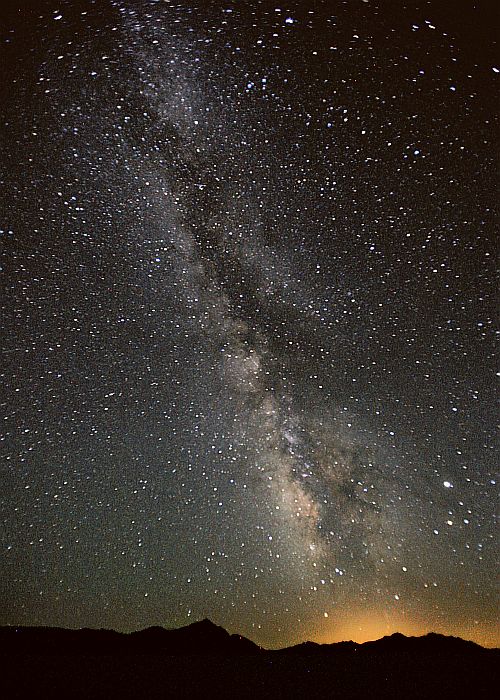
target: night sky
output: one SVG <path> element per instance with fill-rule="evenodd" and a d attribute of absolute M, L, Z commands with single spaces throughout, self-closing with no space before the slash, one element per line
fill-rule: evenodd
<path fill-rule="evenodd" d="M 127 631 L 153 625 L 180 626 L 206 617 L 267 647 L 309 640 L 373 639 L 393 632 L 454 634 L 489 645 L 499 644 L 495 464 L 495 208 L 497 204 L 499 60 L 494 39 L 499 25 L 491 2 L 355 0 L 298 3 L 126 0 L 6 2 L 1 11 L 1 309 L 0 624 L 108 627 Z"/>

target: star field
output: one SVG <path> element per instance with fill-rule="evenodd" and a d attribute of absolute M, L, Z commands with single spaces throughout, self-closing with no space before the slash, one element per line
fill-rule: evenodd
<path fill-rule="evenodd" d="M 300 641 L 366 640 L 396 631 L 418 635 L 431 630 L 498 645 L 496 572 L 498 553 L 494 516 L 497 495 L 495 415 L 496 222 L 498 62 L 491 7 L 474 3 L 356 1 L 271 3 L 64 0 L 14 5 L 1 11 L 3 86 L 0 117 L 3 158 L 1 178 L 2 371 L 0 624 L 86 626 L 133 630 L 151 625 L 178 626 L 207 617 L 268 647 Z"/>

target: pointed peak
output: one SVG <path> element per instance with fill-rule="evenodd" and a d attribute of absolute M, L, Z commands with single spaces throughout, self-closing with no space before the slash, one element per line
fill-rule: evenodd
<path fill-rule="evenodd" d="M 208 618 L 204 618 L 204 619 L 198 621 L 194 621 L 194 622 L 188 625 L 188 627 L 194 628 L 193 627 L 209 629 L 223 629 L 217 625 L 209 619 Z"/>

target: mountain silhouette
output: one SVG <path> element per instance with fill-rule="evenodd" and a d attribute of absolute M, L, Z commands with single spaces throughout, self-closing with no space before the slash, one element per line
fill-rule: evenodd
<path fill-rule="evenodd" d="M 19 653 L 41 654 L 102 653 L 150 653 L 170 655 L 251 655 L 264 653 L 278 655 L 320 655 L 384 653 L 475 653 L 489 651 L 500 653 L 500 650 L 487 650 L 474 642 L 455 637 L 432 633 L 417 637 L 408 637 L 398 632 L 378 640 L 359 643 L 348 641 L 326 644 L 308 641 L 278 650 L 265 650 L 244 636 L 231 634 L 208 619 L 204 619 L 180 628 L 171 629 L 155 626 L 127 634 L 105 629 L 70 629 L 46 627 L 0 627 L 0 653 L 9 655 Z"/>
<path fill-rule="evenodd" d="M 347 654 L 355 652 L 363 654 L 374 653 L 404 653 L 408 652 L 419 653 L 435 653 L 439 654 L 486 651 L 483 647 L 473 642 L 456 637 L 431 633 L 418 637 L 407 637 L 400 633 L 395 633 L 377 640 L 360 643 L 356 643 L 352 641 L 346 641 L 329 644 L 320 644 L 309 641 L 304 642 L 294 646 L 278 650 L 280 653 L 305 655 L 328 654 Z"/>
<path fill-rule="evenodd" d="M 279 650 L 265 650 L 243 636 L 228 633 L 225 629 L 206 619 L 177 629 L 154 627 L 126 634 L 108 630 L 85 629 L 75 630 L 45 627 L 0 627 L 0 694 L 9 698 L 141 698 L 253 698 L 332 698 L 351 700 L 369 697 L 393 700 L 428 699 L 491 698 L 499 683 L 500 650 L 484 648 L 470 641 L 433 633 L 418 637 L 408 637 L 397 633 L 375 641 L 361 644 L 350 641 L 330 644 L 307 642 Z"/>
<path fill-rule="evenodd" d="M 168 630 L 161 627 L 151 627 L 141 631 L 133 633 L 129 636 L 130 648 L 136 651 L 150 651 L 167 653 L 172 655 L 181 654 L 250 654 L 257 653 L 260 648 L 248 639 L 238 635 L 231 635 L 223 628 L 216 625 L 207 618 L 178 629 Z"/>
<path fill-rule="evenodd" d="M 58 653 L 62 654 L 83 653 L 99 654 L 148 653 L 171 655 L 191 655 L 205 654 L 214 655 L 255 654 L 262 650 L 250 640 L 240 635 L 230 634 L 223 628 L 206 619 L 177 629 L 168 629 L 156 626 L 128 634 L 107 630 L 84 629 L 76 630 L 46 627 L 0 627 L 0 654 L 32 653 L 51 654 Z"/>

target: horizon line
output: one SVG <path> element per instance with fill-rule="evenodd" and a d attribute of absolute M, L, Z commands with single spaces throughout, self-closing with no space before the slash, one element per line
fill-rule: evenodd
<path fill-rule="evenodd" d="M 33 625 L 0 624 L 0 629 L 39 629 L 72 631 L 76 632 L 88 630 L 98 632 L 111 632 L 121 635 L 133 635 L 151 629 L 161 629 L 167 632 L 175 631 L 206 622 L 224 631 L 231 636 L 241 637 L 247 639 L 263 651 L 282 651 L 306 644 L 312 644 L 322 647 L 336 646 L 342 644 L 353 644 L 359 646 L 376 642 L 396 636 L 402 637 L 406 639 L 419 639 L 430 636 L 435 636 L 447 639 L 458 639 L 464 642 L 470 643 L 487 650 L 500 650 L 499 646 L 489 646 L 464 637 L 432 631 L 428 631 L 419 635 L 410 635 L 396 631 L 381 637 L 360 642 L 350 639 L 340 640 L 332 642 L 318 642 L 308 639 L 282 647 L 273 647 L 269 648 L 262 646 L 245 635 L 238 632 L 231 633 L 223 626 L 213 622 L 210 618 L 203 618 L 178 627 L 165 627 L 159 624 L 126 631 L 121 631 L 113 628 L 88 626 L 80 627 L 67 627 L 47 624 Z"/>

